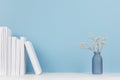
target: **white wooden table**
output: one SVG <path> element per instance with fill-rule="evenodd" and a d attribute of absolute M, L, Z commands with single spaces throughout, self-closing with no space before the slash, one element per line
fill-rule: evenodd
<path fill-rule="evenodd" d="M 40 75 L 35 75 L 29 74 L 31 75 L 17 76 L 0 76 L 0 80 L 120 80 L 120 74 L 118 73 L 111 73 L 99 75 L 95 75 L 89 74 L 85 73 L 87 74 L 83 73 L 44 73 Z"/>

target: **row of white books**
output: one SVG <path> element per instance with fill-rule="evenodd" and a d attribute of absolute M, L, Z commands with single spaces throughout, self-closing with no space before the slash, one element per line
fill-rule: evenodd
<path fill-rule="evenodd" d="M 10 75 L 17 76 L 24 75 L 26 72 L 26 65 L 25 48 L 27 52 L 31 62 L 34 70 L 35 72 L 35 74 L 41 74 L 42 70 L 37 57 L 35 51 L 31 42 L 26 40 L 24 37 L 17 38 L 16 36 L 12 36 L 11 30 L 7 27 L 0 27 L 0 75 Z"/>

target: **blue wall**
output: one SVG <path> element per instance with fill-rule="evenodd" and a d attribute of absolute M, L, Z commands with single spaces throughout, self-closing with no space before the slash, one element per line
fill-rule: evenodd
<path fill-rule="evenodd" d="M 93 55 L 93 53 L 89 51 L 81 49 L 77 47 L 80 42 L 86 39 L 88 39 L 88 34 L 92 33 L 96 35 L 100 34 L 108 38 L 108 41 L 104 48 L 102 52 L 102 54 L 104 61 L 104 71 L 105 73 L 112 72 L 120 72 L 120 40 L 120 31 L 119 33 L 120 27 L 120 0 L 0 0 L 0 25 L 6 25 L 10 27 L 12 29 L 13 35 L 21 36 L 25 36 L 28 40 L 32 41 L 36 51 L 43 70 L 45 72 L 84 72 L 90 73 L 91 71 L 91 59 Z M 27 72 L 33 72 L 29 59 L 27 59 Z"/>

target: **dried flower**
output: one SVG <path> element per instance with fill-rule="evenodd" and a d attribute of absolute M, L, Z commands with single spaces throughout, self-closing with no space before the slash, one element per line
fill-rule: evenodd
<path fill-rule="evenodd" d="M 97 52 L 101 52 L 102 49 L 105 44 L 106 44 L 107 40 L 108 39 L 101 37 L 103 36 L 98 35 L 100 36 L 92 37 L 94 36 L 90 36 L 90 39 L 95 43 L 93 44 L 89 46 L 88 46 L 86 42 L 81 42 L 79 47 L 82 48 L 86 48 L 90 50 L 90 51 Z"/>
<path fill-rule="evenodd" d="M 87 46 L 86 42 L 81 42 L 79 46 L 81 48 L 86 48 Z"/>
<path fill-rule="evenodd" d="M 105 45 L 107 40 L 108 39 L 104 38 L 101 43 L 101 45 Z"/>

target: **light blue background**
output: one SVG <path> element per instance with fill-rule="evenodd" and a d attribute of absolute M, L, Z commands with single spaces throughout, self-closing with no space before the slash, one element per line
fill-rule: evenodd
<path fill-rule="evenodd" d="M 28 40 L 32 42 L 34 46 L 43 70 L 43 72 L 77 72 L 90 73 L 91 71 L 91 59 L 93 55 L 93 53 L 87 50 L 81 49 L 77 47 L 80 42 L 86 39 L 88 39 L 89 34 L 92 33 L 96 35 L 100 34 L 106 37 L 107 37 L 108 41 L 103 50 L 102 53 L 103 58 L 104 62 L 104 73 L 115 72 L 120 72 L 120 19 L 120 0 L 0 0 L 0 25 L 5 25 L 10 27 L 13 33 L 13 35 L 21 36 L 25 36 Z M 33 70 L 30 62 L 27 56 L 27 72 L 33 72 Z"/>

